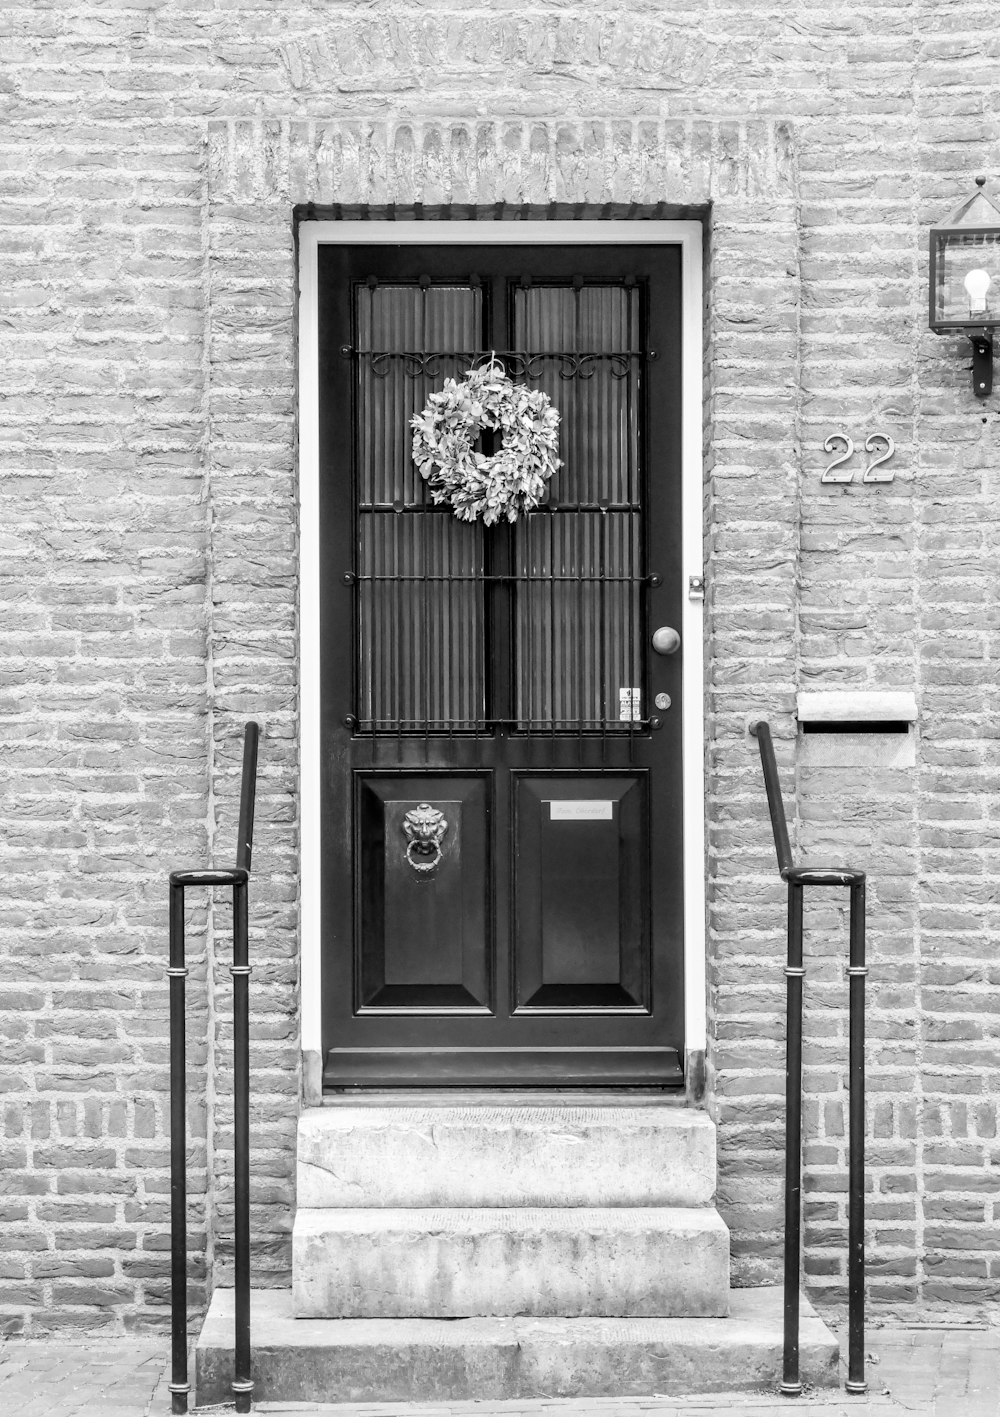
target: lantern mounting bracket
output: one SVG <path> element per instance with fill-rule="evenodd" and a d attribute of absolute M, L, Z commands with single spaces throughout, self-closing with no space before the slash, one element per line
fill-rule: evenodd
<path fill-rule="evenodd" d="M 972 369 L 974 395 L 978 398 L 986 398 L 991 394 L 993 385 L 993 342 L 991 332 L 985 330 L 980 333 L 970 335 L 973 355 Z"/>

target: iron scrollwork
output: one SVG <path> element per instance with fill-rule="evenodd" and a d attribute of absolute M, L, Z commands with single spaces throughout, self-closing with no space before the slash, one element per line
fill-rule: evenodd
<path fill-rule="evenodd" d="M 492 358 L 502 361 L 510 378 L 538 380 L 542 377 L 547 363 L 554 367 L 561 380 L 593 378 L 600 362 L 606 364 L 612 377 L 619 380 L 627 378 L 642 355 L 640 351 L 555 351 L 541 352 L 519 351 L 422 351 L 354 350 L 350 352 L 366 363 L 375 377 L 385 379 L 396 366 L 407 379 L 428 378 L 437 379 L 446 373 L 450 376 L 460 375 Z"/>
<path fill-rule="evenodd" d="M 442 853 L 441 846 L 449 825 L 443 814 L 428 803 L 420 803 L 405 814 L 402 823 L 402 830 L 407 839 L 406 860 L 413 869 L 422 873 L 432 871 L 440 862 Z"/>

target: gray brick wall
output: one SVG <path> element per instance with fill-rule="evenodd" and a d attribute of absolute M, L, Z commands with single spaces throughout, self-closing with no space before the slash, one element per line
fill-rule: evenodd
<path fill-rule="evenodd" d="M 252 711 L 266 722 L 254 890 L 254 1212 L 258 1282 L 286 1281 L 298 1086 L 296 890 L 296 582 L 293 203 L 411 208 L 584 205 L 588 215 L 711 210 L 709 335 L 706 363 L 712 1105 L 721 1122 L 720 1185 L 740 1282 L 773 1279 L 780 1245 L 783 913 L 747 716 L 773 716 L 804 853 L 854 857 L 871 867 L 870 1234 L 873 1297 L 921 1306 L 996 1298 L 997 903 L 998 736 L 993 727 L 999 618 L 996 414 L 972 399 L 964 349 L 925 330 L 924 230 L 962 195 L 995 146 L 998 75 L 988 7 L 975 3 L 623 5 L 587 0 L 533 10 L 376 2 L 361 11 L 326 4 L 28 3 L 5 8 L 5 121 L 0 137 L 0 335 L 5 381 L 0 411 L 0 1109 L 0 1329 L 162 1324 L 167 1290 L 165 866 L 233 849 L 240 725 Z M 845 1237 L 842 910 L 828 899 L 810 913 L 806 1271 L 814 1294 L 842 1295 Z M 226 1276 L 230 1227 L 227 912 L 201 903 L 190 909 L 193 1239 L 199 1272 Z M 909 773 L 793 768 L 794 690 L 817 685 L 915 688 L 921 713 L 917 767 Z M 878 427 L 896 438 L 896 480 L 885 488 L 821 486 L 824 436 L 844 428 L 858 441 Z"/>

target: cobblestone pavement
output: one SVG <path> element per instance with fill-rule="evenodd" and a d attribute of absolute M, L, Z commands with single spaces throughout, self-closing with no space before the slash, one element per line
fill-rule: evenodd
<path fill-rule="evenodd" d="M 169 1341 L 158 1335 L 128 1339 L 78 1338 L 71 1341 L 46 1339 L 31 1340 L 9 1339 L 0 1343 L 0 1414 L 4 1417 L 101 1417 L 144 1417 L 169 1412 L 169 1398 L 164 1406 L 154 1406 L 160 1387 L 166 1394 L 164 1365 Z"/>
<path fill-rule="evenodd" d="M 908 1327 L 891 1325 L 870 1332 L 867 1396 L 849 1398 L 841 1392 L 808 1393 L 796 1401 L 766 1394 L 734 1394 L 680 1398 L 610 1398 L 491 1403 L 321 1405 L 260 1403 L 254 1410 L 269 1417 L 301 1417 L 328 1413 L 328 1417 L 742 1417 L 788 1417 L 796 1411 L 830 1417 L 906 1417 L 1000 1417 L 1000 1329 L 981 1327 Z M 132 1339 L 8 1340 L 0 1343 L 0 1417 L 167 1417 L 170 1411 L 166 1369 L 167 1339 L 139 1335 Z M 203 1414 L 232 1412 L 231 1406 L 192 1409 Z"/>

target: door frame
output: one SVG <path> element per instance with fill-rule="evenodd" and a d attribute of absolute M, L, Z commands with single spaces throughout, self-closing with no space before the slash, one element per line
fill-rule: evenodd
<path fill-rule="evenodd" d="M 703 225 L 696 221 L 304 221 L 298 227 L 298 360 L 299 576 L 298 589 L 299 737 L 300 1033 L 303 1062 L 303 1099 L 307 1106 L 321 1102 L 322 1049 L 321 973 L 322 963 L 320 791 L 320 610 L 318 300 L 317 255 L 319 244 L 581 244 L 661 244 L 681 247 L 682 281 L 682 473 L 681 631 L 685 649 L 682 697 L 685 1052 L 689 1061 L 704 1056 L 707 1036 L 706 954 L 705 734 L 703 594 L 689 594 L 692 579 L 704 584 L 703 442 Z"/>

